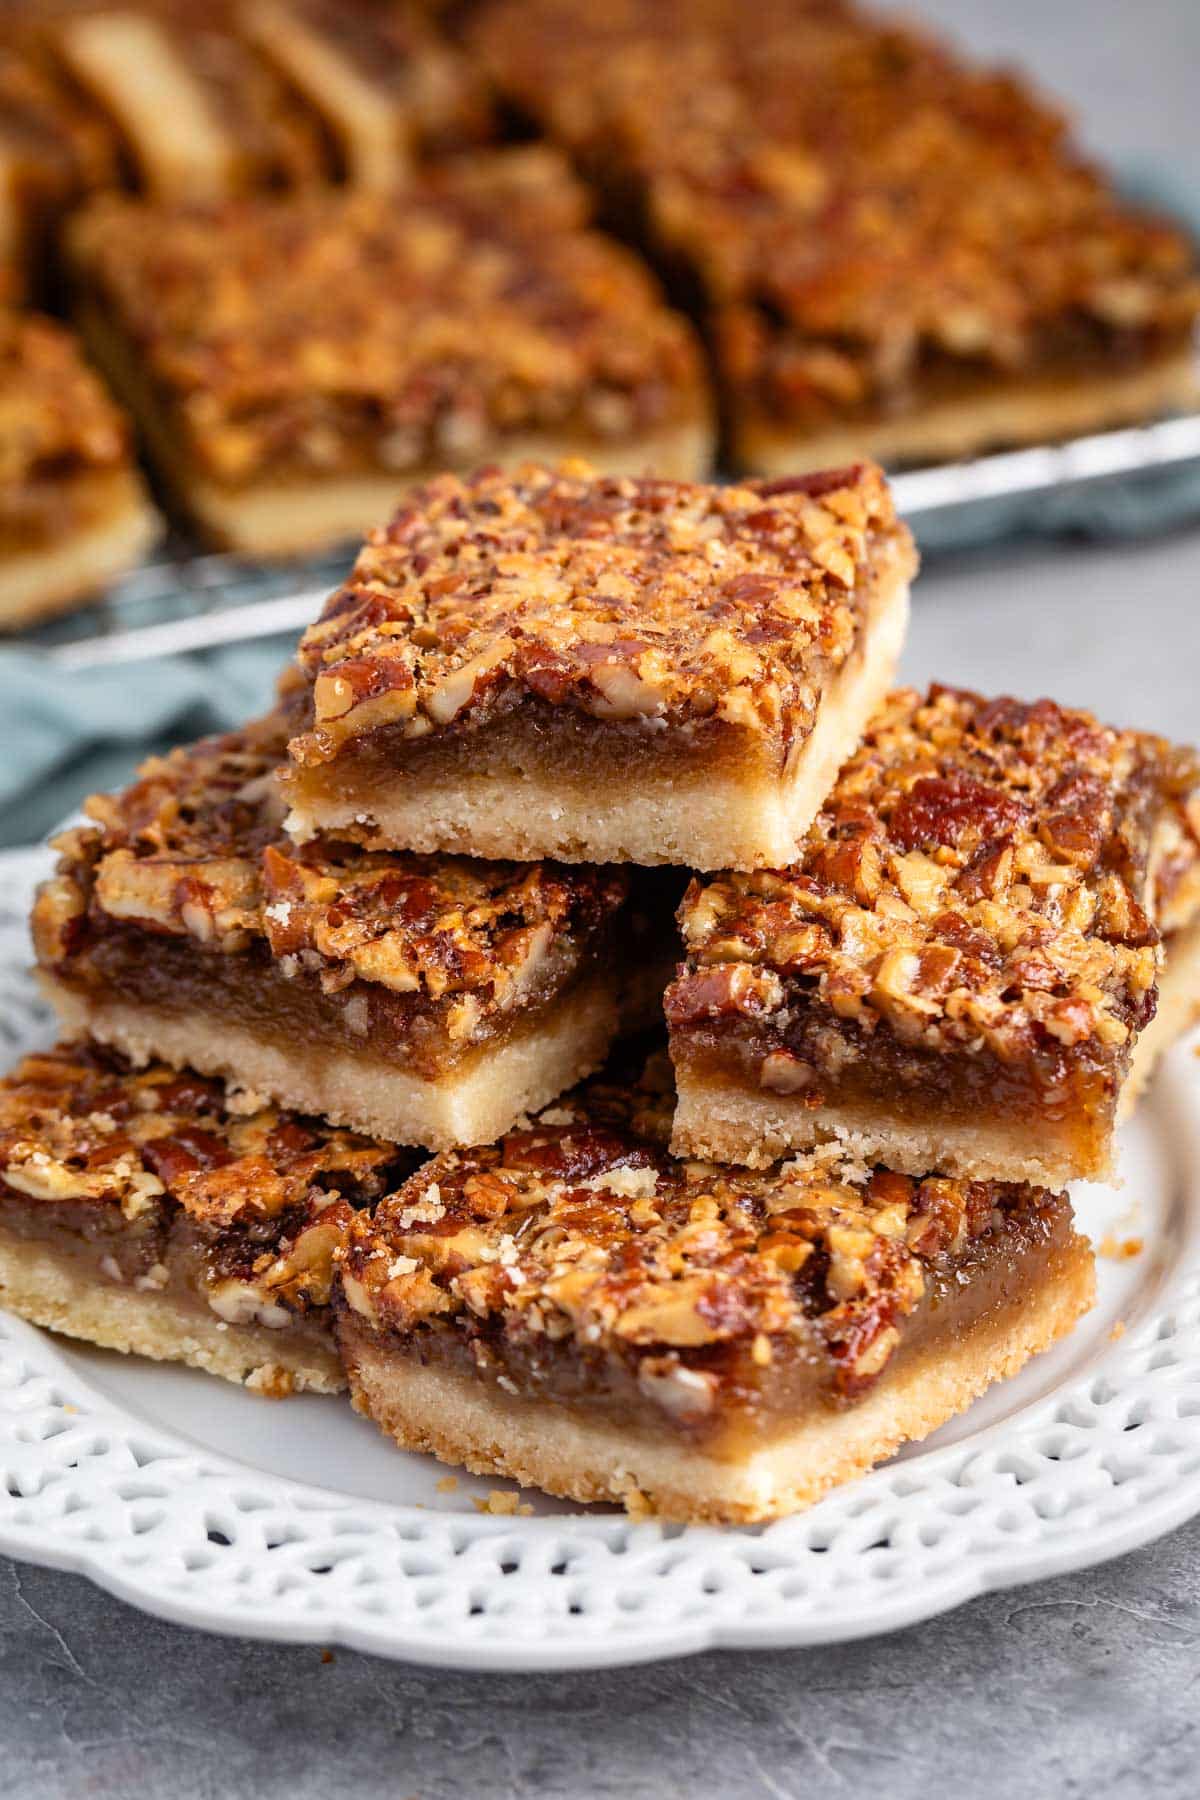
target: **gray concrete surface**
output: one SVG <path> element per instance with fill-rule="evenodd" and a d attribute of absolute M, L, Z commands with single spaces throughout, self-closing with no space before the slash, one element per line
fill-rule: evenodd
<path fill-rule="evenodd" d="M 1200 1791 L 1200 1520 L 1158 1544 L 1100 1569 L 976 1602 L 947 1617 L 877 1642 L 769 1656 L 712 1655 L 686 1662 L 596 1675 L 485 1678 L 412 1670 L 354 1655 L 208 1639 L 145 1619 L 73 1577 L 0 1562 L 0 1800 L 76 1800 L 105 1793 L 137 1800 L 226 1800 L 226 1796 L 531 1800 L 780 1800 L 881 1791 L 896 1800 L 1086 1797 L 1090 1800 L 1192 1800 Z M 913 679 L 942 678 L 1082 700 L 1113 717 L 1195 737 L 1198 733 L 1200 533 L 1142 546 L 1016 551 L 941 565 L 923 579 L 906 670 Z M 1023 56 L 1082 112 L 1089 140 L 1126 156 L 1144 152 L 1200 174 L 1200 2 L 1186 0 L 925 0 L 924 10 L 991 52 Z"/>
<path fill-rule="evenodd" d="M 1043 1800 L 1193 1800 L 1200 1740 L 1195 1699 L 1200 1662 L 1200 1522 L 1156 1546 L 1086 1575 L 994 1597 L 888 1639 L 815 1651 L 701 1658 L 622 1672 L 526 1677 L 472 1677 L 414 1670 L 340 1652 L 327 1664 L 319 1651 L 214 1641 L 142 1618 L 70 1577 L 30 1568 L 0 1572 L 0 1796 L 59 1800 L 102 1794 L 148 1800 L 385 1800 L 812 1800 L 812 1796 L 887 1796 L 887 1800 Z"/>

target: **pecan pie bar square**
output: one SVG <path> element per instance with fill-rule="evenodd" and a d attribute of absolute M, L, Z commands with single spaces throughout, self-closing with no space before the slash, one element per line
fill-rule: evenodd
<path fill-rule="evenodd" d="M 1200 980 L 1194 926 L 1200 899 L 1200 772 L 1194 755 L 1146 734 L 1108 729 L 1086 712 L 937 688 L 893 694 L 844 768 L 789 868 L 694 882 L 680 911 L 688 956 L 665 1000 L 679 1091 L 675 1151 L 756 1165 L 832 1137 L 897 1169 L 1063 1183 L 1109 1170 L 1117 1104 L 1154 1011 L 1168 935 L 1165 1023 L 1144 1047 L 1147 1058 L 1185 1021 Z"/>
<path fill-rule="evenodd" d="M 1198 386 L 1193 334 L 1200 302 L 1196 249 L 1187 231 L 1130 200 L 1080 152 L 1061 113 L 1016 74 L 973 65 L 913 24 L 847 5 L 797 5 L 794 0 L 630 0 L 582 10 L 575 0 L 491 0 L 474 15 L 475 43 L 500 92 L 570 151 L 662 267 L 682 276 L 714 351 L 731 455 L 741 467 L 766 475 L 867 453 L 891 464 L 943 460 L 1008 444 L 1050 440 L 1196 405 Z"/>
<path fill-rule="evenodd" d="M 83 358 L 73 334 L 39 314 L 0 311 L 0 630 L 23 626 L 73 607 L 133 565 L 158 535 L 158 521 L 133 461 L 128 423 Z"/>
<path fill-rule="evenodd" d="M 1069 1330 L 1093 1298 L 1093 1261 L 1064 1197 L 1030 1186 L 842 1168 L 815 1155 L 762 1173 L 673 1160 L 667 1150 L 672 1098 L 662 1056 L 632 1082 L 611 1071 L 486 1150 L 445 1152 L 348 1228 L 335 1285 L 336 1331 L 355 1404 L 401 1445 L 581 1501 L 612 1501 L 686 1520 L 756 1521 L 799 1509 L 931 1430 Z"/>
<path fill-rule="evenodd" d="M 152 761 L 125 794 L 93 797 L 86 808 L 94 822 L 59 838 L 60 865 L 36 898 L 32 925 L 44 983 L 68 1030 L 84 1030 L 138 1058 L 153 1056 L 235 1080 L 286 1105 L 398 1141 L 435 1147 L 488 1140 L 598 1066 L 622 1023 L 652 996 L 659 1008 L 677 945 L 673 917 L 680 886 L 634 894 L 625 871 L 372 852 L 329 838 L 297 847 L 283 832 L 274 776 L 286 741 L 281 719 L 276 716 Z"/>
<path fill-rule="evenodd" d="M 632 253 L 587 227 L 584 194 L 553 152 L 532 148 L 453 160 L 397 191 L 324 189 L 285 197 L 173 206 L 107 199 L 86 211 L 72 232 L 82 326 L 97 360 L 137 417 L 155 465 L 181 509 L 212 542 L 253 555 L 287 555 L 361 537 L 427 474 L 495 460 L 585 454 L 607 468 L 697 477 L 711 461 L 710 402 L 698 345 L 687 322 L 668 308 L 654 279 Z"/>
<path fill-rule="evenodd" d="M 332 1393 L 345 1385 L 331 1333 L 329 1302 L 334 1252 L 355 1210 L 393 1189 L 415 1167 L 413 1154 L 274 1109 L 257 1096 L 154 1063 L 137 1070 L 113 1052 L 85 1043 L 27 1057 L 0 1086 L 0 1305 L 39 1325 L 115 1350 L 184 1362 L 277 1397 L 300 1388 Z"/>
<path fill-rule="evenodd" d="M 787 861 L 890 681 L 905 629 L 916 551 L 873 464 L 729 488 L 604 476 L 575 463 L 434 480 L 367 541 L 348 579 L 303 638 L 299 658 L 311 690 L 290 745 L 291 824 L 296 831 L 339 830 L 369 843 L 478 854 L 744 868 Z"/>

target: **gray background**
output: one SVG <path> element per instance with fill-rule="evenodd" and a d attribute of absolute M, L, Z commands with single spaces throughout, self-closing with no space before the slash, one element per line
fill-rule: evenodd
<path fill-rule="evenodd" d="M 143 1618 L 74 1577 L 0 1563 L 0 1797 L 112 1794 L 197 1800 L 234 1795 L 493 1800 L 733 1796 L 765 1800 L 882 1790 L 893 1800 L 916 1796 L 1194 1797 L 1200 1790 L 1200 1522 L 1105 1568 L 976 1602 L 945 1618 L 873 1643 L 767 1656 L 723 1654 L 617 1673 L 489 1679 L 411 1670 L 340 1651 L 329 1664 L 317 1652 L 204 1638 Z M 922 578 L 907 673 L 1081 701 L 1114 718 L 1194 738 L 1200 533 L 1114 549 L 1045 547 L 940 563 Z M 1073 105 L 1094 148 L 1200 176 L 1200 0 L 925 0 L 924 10 L 988 53 L 1023 59 Z"/>

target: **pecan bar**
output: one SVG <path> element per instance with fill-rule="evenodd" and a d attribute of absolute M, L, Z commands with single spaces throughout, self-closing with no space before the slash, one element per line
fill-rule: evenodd
<path fill-rule="evenodd" d="M 600 1063 L 643 982 L 660 1005 L 673 951 L 672 893 L 640 924 L 624 872 L 369 852 L 328 839 L 298 847 L 283 834 L 274 777 L 286 737 L 276 717 L 149 762 L 127 792 L 87 802 L 93 823 L 59 838 L 60 871 L 40 889 L 32 919 L 43 980 L 65 1023 L 140 1058 L 152 1055 L 238 1081 L 287 1105 L 393 1140 L 436 1147 L 491 1139 L 527 1108 L 540 1106 Z"/>
<path fill-rule="evenodd" d="M 420 12 L 404 5 L 373 0 L 252 0 L 239 14 L 239 22 L 255 45 L 321 120 L 336 148 L 339 170 L 351 184 L 391 190 L 410 174 L 414 160 L 424 154 L 444 155 L 486 141 L 495 125 L 482 79 L 459 53 L 441 39 Z"/>
<path fill-rule="evenodd" d="M 633 1083 L 609 1073 L 486 1150 L 445 1152 L 348 1228 L 335 1285 L 336 1331 L 355 1403 L 401 1445 L 582 1501 L 612 1500 L 685 1520 L 755 1521 L 795 1510 L 930 1431 L 1071 1328 L 1093 1298 L 1093 1261 L 1064 1197 L 1024 1185 L 912 1178 L 878 1169 L 838 1170 L 815 1157 L 758 1174 L 672 1159 L 667 1150 L 672 1097 L 659 1058 Z"/>
<path fill-rule="evenodd" d="M 573 152 L 660 264 L 685 275 L 716 353 L 733 455 L 743 467 L 767 474 L 866 453 L 892 463 L 934 460 L 1141 419 L 1196 401 L 1197 383 L 1192 334 L 1200 302 L 1195 251 L 1184 231 L 1122 199 L 1070 141 L 1063 118 L 1016 76 L 968 66 L 930 35 L 848 6 L 796 6 L 792 0 L 622 0 L 583 12 L 573 0 L 492 0 L 476 26 L 479 51 L 506 96 Z"/>
<path fill-rule="evenodd" d="M 261 1098 L 156 1064 L 136 1071 L 113 1052 L 83 1044 L 28 1057 L 0 1086 L 0 1305 L 42 1326 L 112 1349 L 184 1362 L 279 1397 L 299 1387 L 332 1393 L 345 1385 L 331 1333 L 329 1302 L 334 1250 L 343 1240 L 354 1211 L 395 1187 L 413 1168 L 412 1154 L 270 1108 Z"/>
<path fill-rule="evenodd" d="M 0 311 L 0 629 L 22 626 L 74 606 L 135 563 L 158 535 L 158 523 L 134 463 L 126 420 L 85 363 L 73 335 L 41 315 Z"/>
<path fill-rule="evenodd" d="M 427 472 L 499 459 L 584 452 L 606 467 L 696 475 L 710 458 L 709 406 L 698 349 L 686 322 L 668 310 L 653 279 L 630 253 L 584 226 L 584 197 L 553 153 L 534 149 L 501 153 L 436 172 L 399 194 L 327 190 L 286 199 L 150 209 L 135 202 L 101 202 L 79 221 L 73 243 L 83 291 L 82 322 L 95 356 L 138 417 L 156 465 L 180 504 L 211 540 L 251 554 L 287 554 L 360 536 Z"/>
<path fill-rule="evenodd" d="M 1162 957 L 1157 911 L 1174 938 L 1197 914 L 1200 771 L 1195 756 L 1147 735 L 1103 727 L 1089 714 L 1040 701 L 1032 705 L 934 686 L 925 697 L 907 689 L 891 697 L 848 762 L 788 869 L 693 883 L 680 911 L 688 958 L 665 1000 L 679 1088 L 675 1151 L 758 1165 L 831 1136 L 897 1169 L 1063 1183 L 1110 1168 L 1114 1117 L 1140 1034 L 1153 1018 Z M 1180 993 L 1196 995 L 1196 959 L 1182 939 L 1176 961 Z"/>
<path fill-rule="evenodd" d="M 368 540 L 349 578 L 302 640 L 300 662 L 312 688 L 308 711 L 290 745 L 292 822 L 297 831 L 344 830 L 366 842 L 499 855 L 742 868 L 787 860 L 890 680 L 903 636 L 916 553 L 877 468 L 867 465 L 727 488 L 598 476 L 584 464 L 435 480 Z"/>
<path fill-rule="evenodd" d="M 293 102 L 278 75 L 214 13 L 195 7 L 111 6 L 61 7 L 40 33 L 48 52 L 110 127 L 120 144 L 137 188 L 157 198 L 213 200 L 255 189 L 267 189 L 320 179 L 325 174 L 325 150 L 318 122 Z"/>

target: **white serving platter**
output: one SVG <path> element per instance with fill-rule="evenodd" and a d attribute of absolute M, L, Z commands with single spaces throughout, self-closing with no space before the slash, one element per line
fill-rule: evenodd
<path fill-rule="evenodd" d="M 1187 1043 L 1170 1055 L 1121 1144 L 1121 1186 L 1080 1188 L 1076 1211 L 1095 1239 L 1142 1240 L 1137 1256 L 1101 1260 L 1099 1304 L 1072 1337 L 927 1441 L 798 1518 L 750 1530 L 662 1526 L 521 1494 L 530 1516 L 482 1514 L 474 1503 L 505 1484 L 461 1476 L 450 1490 L 441 1464 L 391 1448 L 341 1400 L 305 1397 L 274 1403 L 197 1373 L 86 1349 L 0 1314 L 0 1549 L 22 1559 L 80 1571 L 138 1607 L 188 1625 L 277 1641 L 335 1643 L 434 1665 L 502 1671 L 617 1665 L 720 1646 L 763 1648 L 824 1643 L 893 1629 L 944 1611 L 981 1592 L 1090 1565 L 1146 1542 L 1200 1511 L 1200 1060 Z M 29 979 L 25 919 L 33 882 L 48 867 L 44 851 L 0 856 L 0 1050 L 8 1061 L 54 1036 Z"/>

